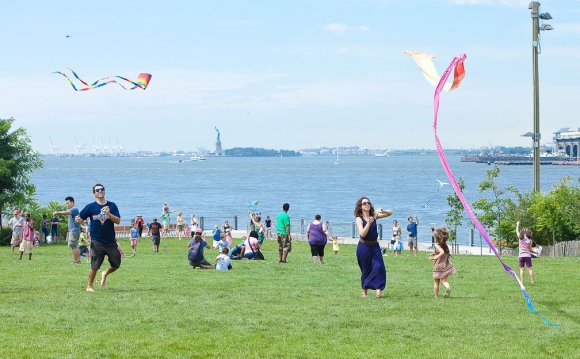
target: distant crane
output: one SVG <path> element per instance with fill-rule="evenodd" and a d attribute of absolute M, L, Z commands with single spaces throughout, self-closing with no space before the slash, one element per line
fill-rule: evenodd
<path fill-rule="evenodd" d="M 57 152 L 54 150 L 56 150 L 60 149 L 56 146 L 54 146 L 53 142 L 51 138 L 52 137 L 49 137 L 49 141 L 51 152 L 52 155 L 55 156 Z"/>

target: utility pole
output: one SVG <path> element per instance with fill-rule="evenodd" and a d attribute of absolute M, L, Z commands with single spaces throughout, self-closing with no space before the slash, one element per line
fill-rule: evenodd
<path fill-rule="evenodd" d="M 540 192 L 540 165 L 541 161 L 540 156 L 540 138 L 541 140 L 540 125 L 539 96 L 539 83 L 538 60 L 538 55 L 541 51 L 539 39 L 540 31 L 552 30 L 553 28 L 548 24 L 540 26 L 540 20 L 548 20 L 553 19 L 549 13 L 539 13 L 540 3 L 536 1 L 531 1 L 528 8 L 531 10 L 532 24 L 532 47 L 533 79 L 533 131 L 532 135 L 533 147 L 533 165 L 534 169 L 533 178 L 533 192 Z"/>

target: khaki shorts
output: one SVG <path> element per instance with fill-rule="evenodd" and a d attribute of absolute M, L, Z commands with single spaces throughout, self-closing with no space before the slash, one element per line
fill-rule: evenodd
<path fill-rule="evenodd" d="M 10 241 L 11 246 L 18 246 L 21 244 L 23 237 L 22 238 L 22 233 L 14 233 L 12 234 L 11 243 Z"/>
<path fill-rule="evenodd" d="M 72 249 L 78 248 L 79 244 L 80 234 L 80 232 L 73 232 L 69 231 L 67 234 L 67 238 L 68 246 Z"/>
<path fill-rule="evenodd" d="M 22 252 L 28 253 L 32 253 L 33 247 L 33 241 L 22 240 L 19 247 L 19 251 Z"/>
<path fill-rule="evenodd" d="M 417 237 L 408 237 L 408 244 L 409 248 L 417 248 Z"/>
<path fill-rule="evenodd" d="M 278 243 L 278 247 L 279 253 L 290 252 L 292 248 L 291 244 L 291 240 L 289 236 L 288 235 L 284 235 L 278 234 L 277 239 Z"/>

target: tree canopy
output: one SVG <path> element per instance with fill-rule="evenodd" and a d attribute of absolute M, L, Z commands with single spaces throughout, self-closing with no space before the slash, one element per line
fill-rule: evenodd
<path fill-rule="evenodd" d="M 30 175 L 36 170 L 43 167 L 43 162 L 39 153 L 33 150 L 31 146 L 31 140 L 24 128 L 12 129 L 14 118 L 8 119 L 0 119 L 0 215 L 10 206 L 22 204 L 32 197 L 35 191 L 35 187 L 30 181 Z"/>

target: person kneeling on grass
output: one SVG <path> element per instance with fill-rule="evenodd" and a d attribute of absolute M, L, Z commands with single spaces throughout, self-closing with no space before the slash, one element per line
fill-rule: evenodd
<path fill-rule="evenodd" d="M 228 255 L 229 249 L 226 247 L 224 247 L 221 252 L 222 253 L 218 255 L 216 259 L 216 264 L 215 269 L 218 270 L 231 270 L 232 268 L 230 257 Z"/>
<path fill-rule="evenodd" d="M 204 269 L 213 269 L 213 267 L 204 257 L 204 248 L 207 247 L 207 242 L 199 235 L 195 235 L 189 242 L 189 250 L 188 257 L 190 266 L 194 269 L 197 267 Z"/>
<path fill-rule="evenodd" d="M 235 246 L 229 250 L 228 255 L 229 256 L 231 260 L 241 260 L 242 258 L 242 251 L 244 247 L 244 242 L 241 243 Z"/>
<path fill-rule="evenodd" d="M 260 250 L 260 245 L 258 239 L 258 235 L 256 231 L 251 231 L 247 238 L 244 242 L 244 246 L 242 250 L 242 257 L 248 259 L 260 260 L 264 260 L 264 256 Z"/>

